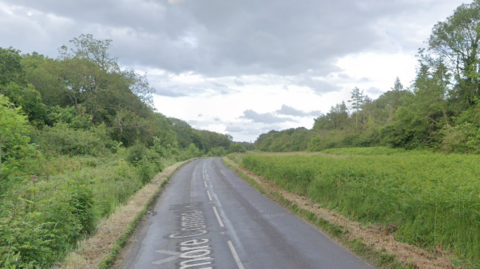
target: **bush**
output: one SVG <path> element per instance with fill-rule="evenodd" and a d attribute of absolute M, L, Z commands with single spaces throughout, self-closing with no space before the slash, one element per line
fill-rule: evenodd
<path fill-rule="evenodd" d="M 215 148 L 211 148 L 208 153 L 208 156 L 213 157 L 221 157 L 227 155 L 227 151 L 222 147 L 213 147 Z"/>
<path fill-rule="evenodd" d="M 72 247 L 78 239 L 92 232 L 95 226 L 95 220 L 93 212 L 93 195 L 87 184 L 82 181 L 68 180 L 56 188 L 56 195 L 47 195 L 35 184 L 26 184 L 25 188 L 15 195 L 21 194 L 18 200 L 9 199 L 10 203 L 2 203 L 0 217 L 0 267 L 4 268 L 8 266 L 14 268 L 49 268 L 66 251 Z"/>
<path fill-rule="evenodd" d="M 442 131 L 443 137 L 441 147 L 443 151 L 451 153 L 480 153 L 480 129 L 474 125 L 470 123 L 464 123 L 456 126 L 446 125 Z"/>
<path fill-rule="evenodd" d="M 103 155 L 107 152 L 113 153 L 117 151 L 121 143 L 112 140 L 109 136 L 105 125 L 103 124 L 93 127 L 90 129 L 76 129 L 70 128 L 68 124 L 63 122 L 59 122 L 53 127 L 45 127 L 41 132 L 40 130 L 37 138 L 39 145 L 43 152 L 52 152 L 69 155 L 85 155 L 98 156 Z"/>

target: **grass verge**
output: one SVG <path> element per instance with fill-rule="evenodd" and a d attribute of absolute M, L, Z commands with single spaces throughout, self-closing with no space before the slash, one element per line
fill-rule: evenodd
<path fill-rule="evenodd" d="M 300 198 L 293 194 L 281 189 L 271 182 L 265 180 L 235 163 L 227 158 L 223 158 L 225 164 L 231 168 L 238 175 L 260 191 L 290 211 L 325 233 L 331 238 L 346 247 L 369 263 L 379 268 L 454 268 L 446 259 L 441 259 L 437 260 L 423 251 L 399 242 L 395 242 L 392 236 L 378 230 L 378 236 L 372 235 L 372 228 L 360 227 L 359 223 L 350 221 L 344 217 L 325 209 L 320 209 L 320 205 L 310 200 L 304 198 Z M 387 241 L 391 250 L 391 245 L 395 245 L 399 251 L 399 253 L 392 252 L 387 250 L 380 245 Z M 410 250 L 412 258 L 408 258 L 409 254 L 404 249 Z"/>
<path fill-rule="evenodd" d="M 158 195 L 173 174 L 184 165 L 193 160 L 180 162 L 168 167 L 154 177 L 149 184 L 146 185 L 135 194 L 131 198 L 128 203 L 121 207 L 98 225 L 97 229 L 94 235 L 87 239 L 79 243 L 79 247 L 68 255 L 64 262 L 56 268 L 69 269 L 77 269 L 110 268 L 130 236 L 134 231 L 142 216 L 147 212 L 148 208 Z"/>

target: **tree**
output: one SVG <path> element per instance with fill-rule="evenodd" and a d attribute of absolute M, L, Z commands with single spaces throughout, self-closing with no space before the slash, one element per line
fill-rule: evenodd
<path fill-rule="evenodd" d="M 23 83 L 25 78 L 25 74 L 23 68 L 21 64 L 21 60 L 20 51 L 16 50 L 12 48 L 6 49 L 0 48 L 0 87 L 7 84 L 11 82 Z"/>
<path fill-rule="evenodd" d="M 246 150 L 241 143 L 235 142 L 231 142 L 228 151 L 230 153 L 241 153 L 246 152 Z"/>
<path fill-rule="evenodd" d="M 120 70 L 119 65 L 117 63 L 117 59 L 111 57 L 108 51 L 111 46 L 112 40 L 108 39 L 104 40 L 100 40 L 94 39 L 93 34 L 82 34 L 77 38 L 70 40 L 74 47 L 70 49 L 66 46 L 62 46 L 59 50 L 61 59 L 70 59 L 75 58 L 82 59 L 86 59 L 98 65 L 102 70 L 107 71 L 114 72 Z"/>
<path fill-rule="evenodd" d="M 42 101 L 45 105 L 53 107 L 56 106 L 65 107 L 71 103 L 68 97 L 71 92 L 70 92 L 64 79 L 61 75 L 63 72 L 59 71 L 63 68 L 63 64 L 61 61 L 57 61 L 34 52 L 34 53 L 22 56 L 22 66 L 24 67 L 26 74 L 26 82 L 33 85 L 36 90 L 41 94 Z"/>
<path fill-rule="evenodd" d="M 357 129 L 358 123 L 358 116 L 364 102 L 364 99 L 363 90 L 361 90 L 357 87 L 356 87 L 352 90 L 351 94 L 351 98 L 353 98 L 347 102 L 353 103 L 352 104 L 352 108 L 355 110 L 356 118 L 355 125 L 355 129 Z"/>
<path fill-rule="evenodd" d="M 12 82 L 0 88 L 0 94 L 4 94 L 16 107 L 21 107 L 23 111 L 26 115 L 31 123 L 36 126 L 40 126 L 45 123 L 46 110 L 46 106 L 43 104 L 40 93 L 30 84 L 26 86 L 22 86 L 16 83 Z"/>
<path fill-rule="evenodd" d="M 399 78 L 397 77 L 394 83 L 394 85 L 392 89 L 391 87 L 392 93 L 391 108 L 394 110 L 392 111 L 396 110 L 401 103 L 400 102 L 402 92 L 404 89 L 404 87 Z"/>
<path fill-rule="evenodd" d="M 15 108 L 4 95 L 0 95 L 0 176 L 1 178 L 3 169 L 2 164 L 2 160 L 8 159 L 15 155 L 15 151 L 21 150 L 21 148 L 26 146 L 30 139 L 26 134 L 28 133 L 28 122 L 25 116 L 22 115 L 22 112 L 20 107 Z"/>
<path fill-rule="evenodd" d="M 463 4 L 457 8 L 452 16 L 448 17 L 446 21 L 437 23 L 434 27 L 431 35 L 428 41 L 429 49 L 445 60 L 446 67 L 454 74 L 454 78 L 459 85 L 455 89 L 456 98 L 460 99 L 463 105 L 470 105 L 474 103 L 474 99 L 480 94 L 480 53 L 479 49 L 480 41 L 480 0 L 476 0 L 470 4 Z"/>

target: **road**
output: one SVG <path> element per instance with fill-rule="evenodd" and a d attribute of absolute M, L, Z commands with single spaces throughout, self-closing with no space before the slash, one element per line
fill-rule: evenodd
<path fill-rule="evenodd" d="M 144 222 L 135 236 L 137 241 L 129 248 L 121 268 L 130 268 L 146 269 L 150 268 L 205 269 L 209 268 L 228 269 L 259 269 L 280 268 L 293 269 L 297 268 L 354 269 L 369 269 L 373 268 L 314 228 L 286 210 L 259 192 L 237 176 L 218 158 L 208 158 L 194 161 L 185 166 L 174 175 L 157 201 L 151 216 Z"/>

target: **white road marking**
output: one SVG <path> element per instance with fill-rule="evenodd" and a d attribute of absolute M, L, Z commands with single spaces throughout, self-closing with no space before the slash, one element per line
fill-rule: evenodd
<path fill-rule="evenodd" d="M 220 227 L 224 227 L 224 223 L 223 223 L 222 219 L 221 219 L 216 207 L 214 206 L 213 205 L 213 209 L 219 223 Z"/>
<path fill-rule="evenodd" d="M 207 191 L 207 195 L 208 194 L 209 201 L 212 201 L 212 198 L 210 193 L 208 189 Z"/>
<path fill-rule="evenodd" d="M 174 256 L 170 257 L 160 260 L 153 262 L 152 264 L 158 265 L 172 261 L 178 259 L 182 253 L 178 252 L 163 250 L 158 250 L 157 253 L 160 253 L 169 255 L 173 255 Z"/>
<path fill-rule="evenodd" d="M 205 180 L 204 183 L 205 188 L 207 188 L 207 184 Z"/>
<path fill-rule="evenodd" d="M 239 269 L 244 269 L 244 267 L 236 251 L 235 247 L 234 247 L 232 242 L 229 239 L 228 243 L 229 247 L 234 258 L 236 262 Z"/>
<path fill-rule="evenodd" d="M 203 175 L 203 179 L 205 179 L 206 178 L 204 173 Z"/>

